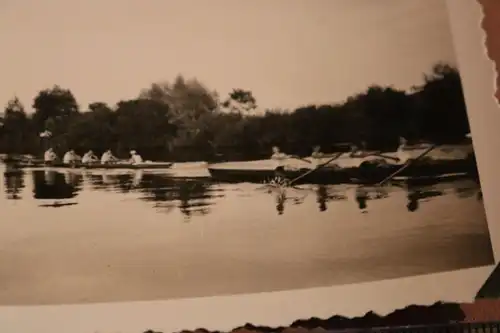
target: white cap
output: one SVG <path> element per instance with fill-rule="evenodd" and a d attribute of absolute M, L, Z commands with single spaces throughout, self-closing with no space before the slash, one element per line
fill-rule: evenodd
<path fill-rule="evenodd" d="M 136 152 L 135 150 L 131 150 L 130 153 L 131 154 L 133 155 L 137 153 Z"/>

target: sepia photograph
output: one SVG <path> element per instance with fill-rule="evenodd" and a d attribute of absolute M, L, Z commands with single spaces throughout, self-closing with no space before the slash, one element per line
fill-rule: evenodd
<path fill-rule="evenodd" d="M 158 300 L 258 293 L 370 282 L 493 265 L 494 259 L 461 77 L 454 49 L 445 0 L 283 0 L 246 2 L 223 0 L 128 2 L 119 6 L 49 2 L 28 6 L 6 1 L 0 19 L 0 39 L 6 50 L 0 62 L 0 100 L 5 106 L 0 112 L 0 264 L 0 305 L 35 305 Z"/>

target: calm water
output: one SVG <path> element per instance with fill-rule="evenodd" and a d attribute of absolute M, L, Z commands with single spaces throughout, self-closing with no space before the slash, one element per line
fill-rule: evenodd
<path fill-rule="evenodd" d="M 284 191 L 274 190 L 255 184 L 218 184 L 211 182 L 202 168 L 182 165 L 166 172 L 128 171 L 67 171 L 27 170 L 17 173 L 2 173 L 0 205 L 2 216 L 0 222 L 0 304 L 40 304 L 158 299 L 281 290 L 350 283 L 406 276 L 492 264 L 493 256 L 479 186 L 472 181 L 464 180 L 417 188 L 393 187 L 379 189 L 350 186 L 305 186 Z"/>

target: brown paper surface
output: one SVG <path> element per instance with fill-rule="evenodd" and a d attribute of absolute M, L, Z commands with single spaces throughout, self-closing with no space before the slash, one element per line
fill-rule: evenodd
<path fill-rule="evenodd" d="M 497 73 L 496 78 L 497 89 L 496 90 L 496 97 L 500 102 L 500 75 L 498 75 L 500 64 L 500 1 L 494 0 L 478 0 L 483 8 L 483 16 L 482 27 L 486 34 L 485 44 L 487 51 L 487 53 L 490 58 L 495 64 L 495 68 Z"/>

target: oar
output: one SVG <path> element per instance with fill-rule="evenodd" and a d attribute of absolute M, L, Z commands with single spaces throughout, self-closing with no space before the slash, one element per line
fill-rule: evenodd
<path fill-rule="evenodd" d="M 433 144 L 435 145 L 432 145 L 421 154 L 417 157 L 415 159 L 409 160 L 399 169 L 394 172 L 383 180 L 381 182 L 377 183 L 377 186 L 380 186 L 384 184 L 392 179 L 396 176 L 415 162 L 423 157 L 436 148 L 439 145 Z"/>
<path fill-rule="evenodd" d="M 289 182 L 289 186 L 293 184 L 295 182 L 312 173 L 318 170 L 327 165 L 333 161 L 339 158 L 343 153 L 341 152 L 335 156 L 331 158 L 327 161 L 323 163 L 318 165 L 316 168 L 312 169 L 297 177 L 293 179 Z"/>

